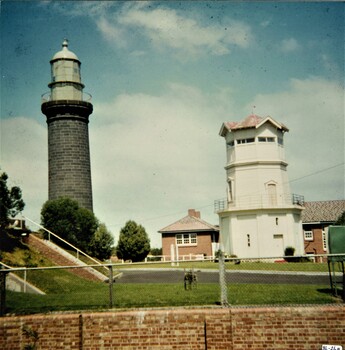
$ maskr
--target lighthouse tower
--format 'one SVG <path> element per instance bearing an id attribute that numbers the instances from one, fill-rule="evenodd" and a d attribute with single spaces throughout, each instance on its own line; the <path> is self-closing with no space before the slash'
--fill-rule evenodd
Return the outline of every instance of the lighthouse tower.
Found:
<path id="1" fill-rule="evenodd" d="M 291 246 L 295 248 L 296 254 L 303 254 L 303 239 L 301 217 L 304 199 L 300 196 L 291 194 L 288 177 L 284 149 L 284 136 L 288 129 L 284 124 L 279 123 L 270 117 L 262 117 L 255 115 L 250 115 L 241 122 L 227 122 L 222 125 L 219 135 L 225 138 L 227 159 L 226 166 L 227 197 L 223 200 L 215 201 L 215 209 L 219 216 L 221 243 L 226 253 L 243 258 L 248 257 L 276 257 L 283 256 L 286 247 Z"/>
<path id="2" fill-rule="evenodd" d="M 64 40 L 61 51 L 57 52 L 51 59 L 51 81 L 48 85 L 51 93 L 43 95 L 41 109 L 43 114 L 45 114 L 48 127 L 48 150 L 49 168 L 48 172 L 49 182 L 49 201 L 61 197 L 68 197 L 77 201 L 83 207 L 93 211 L 91 176 L 88 127 L 89 117 L 94 108 L 90 102 L 91 97 L 85 98 L 83 91 L 84 86 L 81 82 L 80 68 L 81 63 L 76 55 L 68 49 L 68 41 Z"/>

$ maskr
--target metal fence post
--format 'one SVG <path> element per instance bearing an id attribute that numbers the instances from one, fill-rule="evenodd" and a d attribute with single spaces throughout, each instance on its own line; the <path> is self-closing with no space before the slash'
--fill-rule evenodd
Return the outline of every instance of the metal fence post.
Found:
<path id="1" fill-rule="evenodd" d="M 113 269 L 112 265 L 110 265 L 108 266 L 109 270 L 109 308 L 113 308 Z"/>
<path id="2" fill-rule="evenodd" d="M 224 254 L 221 250 L 219 253 L 219 279 L 221 294 L 221 305 L 225 307 L 228 306 L 229 306 L 228 299 L 227 289 L 225 265 Z"/>
<path id="3" fill-rule="evenodd" d="M 6 280 L 7 272 L 3 270 L 1 264 L 0 267 L 0 317 L 4 316 L 5 315 L 6 305 Z"/>

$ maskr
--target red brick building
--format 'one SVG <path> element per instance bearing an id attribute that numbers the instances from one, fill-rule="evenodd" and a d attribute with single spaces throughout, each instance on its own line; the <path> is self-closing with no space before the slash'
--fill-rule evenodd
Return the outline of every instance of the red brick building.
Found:
<path id="1" fill-rule="evenodd" d="M 180 259 L 191 257 L 191 258 L 196 255 L 203 256 L 214 257 L 214 255 L 218 249 L 219 243 L 219 227 L 208 223 L 200 218 L 200 212 L 189 208 L 187 216 L 177 221 L 158 231 L 158 232 L 162 234 L 162 254 L 169 259 L 171 256 L 171 246 L 174 246 Z"/>
<path id="2" fill-rule="evenodd" d="M 330 201 L 326 201 L 304 202 L 305 209 L 302 213 L 302 222 L 304 238 L 304 248 L 306 254 L 323 254 L 327 253 L 327 239 L 328 227 L 334 224 L 340 216 L 345 210 L 345 200 L 332 200 Z"/>

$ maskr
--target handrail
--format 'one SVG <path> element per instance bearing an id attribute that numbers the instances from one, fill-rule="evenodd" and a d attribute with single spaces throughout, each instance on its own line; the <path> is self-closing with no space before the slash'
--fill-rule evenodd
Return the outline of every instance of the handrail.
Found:
<path id="1" fill-rule="evenodd" d="M 12 269 L 12 267 L 8 265 L 7 265 L 4 263 L 0 261 L 0 265 L 3 266 L 8 269 Z"/>
<path id="2" fill-rule="evenodd" d="M 23 216 L 26 219 L 36 225 L 50 234 L 57 238 L 61 241 L 77 251 L 77 254 L 81 253 L 83 255 L 89 259 L 94 262 L 98 265 L 104 267 L 104 265 L 81 250 L 73 245 L 56 234 L 51 231 L 47 229 L 41 225 L 32 220 L 27 217 Z M 104 269 L 108 270 L 107 268 Z M 50 236 L 48 237 L 50 238 Z M 48 240 L 50 241 L 50 239 Z"/>

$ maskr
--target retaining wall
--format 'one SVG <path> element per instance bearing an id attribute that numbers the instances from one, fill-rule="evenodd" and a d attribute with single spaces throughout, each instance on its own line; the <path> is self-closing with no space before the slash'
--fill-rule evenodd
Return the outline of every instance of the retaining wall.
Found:
<path id="1" fill-rule="evenodd" d="M 97 349 L 147 350 L 200 349 L 234 350 L 251 349 L 259 350 L 266 349 L 322 349 L 322 344 L 342 345 L 345 349 L 345 305 L 315 306 L 236 308 L 160 309 L 87 313 L 39 315 L 8 317 L 0 318 L 0 349 L 9 350 L 20 350 L 33 343 L 33 339 L 22 333 L 23 327 L 37 332 L 39 338 L 36 349 L 86 350 Z"/>

